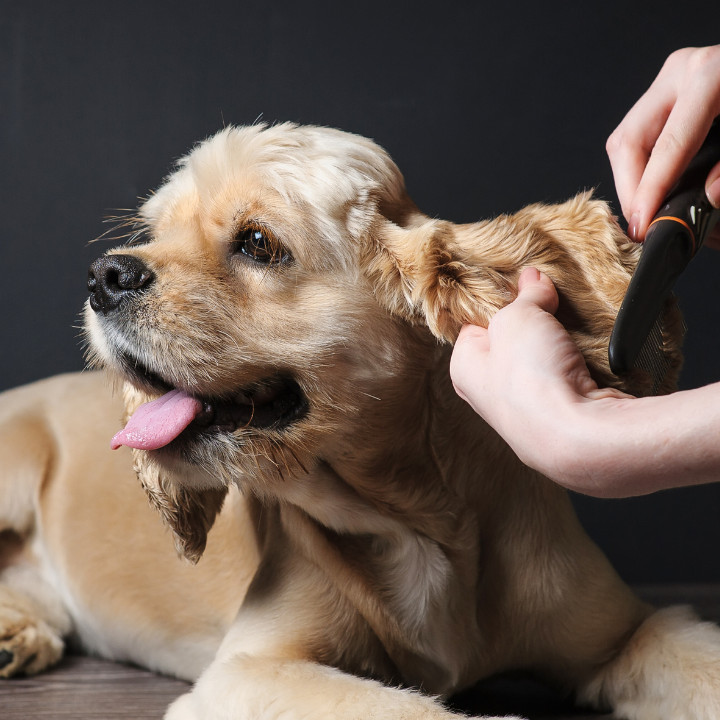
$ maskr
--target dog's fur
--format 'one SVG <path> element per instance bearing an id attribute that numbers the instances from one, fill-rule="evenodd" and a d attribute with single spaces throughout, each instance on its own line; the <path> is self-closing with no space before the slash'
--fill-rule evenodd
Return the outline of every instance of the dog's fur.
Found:
<path id="1" fill-rule="evenodd" d="M 620 381 L 606 367 L 607 338 L 639 251 L 623 235 L 604 204 L 585 195 L 558 206 L 531 206 L 512 216 L 461 226 L 427 218 L 408 199 L 400 173 L 384 151 L 368 140 L 329 129 L 283 125 L 226 129 L 193 150 L 139 212 L 143 241 L 110 251 L 142 260 L 155 277 L 151 285 L 130 292 L 112 312 L 85 311 L 92 360 L 123 381 L 123 403 L 113 398 L 102 372 L 63 376 L 5 393 L 0 408 L 0 645 L 5 675 L 42 670 L 60 657 L 65 637 L 74 637 L 86 650 L 198 682 L 168 710 L 167 718 L 450 718 L 438 698 L 497 672 L 525 668 L 576 693 L 580 700 L 638 720 L 720 718 L 720 631 L 681 609 L 655 611 L 635 598 L 580 528 L 565 492 L 521 464 L 499 437 L 454 394 L 448 374 L 450 346 L 463 322 L 486 323 L 495 311 L 513 299 L 519 270 L 532 264 L 550 275 L 562 296 L 559 317 L 573 334 L 599 382 L 643 394 L 651 382 L 642 374 Z M 200 398 L 226 398 L 280 376 L 292 378 L 304 397 L 304 410 L 283 425 L 192 433 L 161 450 L 108 449 L 120 418 L 159 394 L 158 383 L 183 389 Z M 680 359 L 678 314 L 668 308 L 664 350 L 672 367 L 664 388 L 671 389 Z M 262 230 L 277 255 L 253 259 L 237 245 L 248 227 Z M 143 485 L 186 556 L 198 564 L 182 561 L 136 482 L 132 461 Z"/>

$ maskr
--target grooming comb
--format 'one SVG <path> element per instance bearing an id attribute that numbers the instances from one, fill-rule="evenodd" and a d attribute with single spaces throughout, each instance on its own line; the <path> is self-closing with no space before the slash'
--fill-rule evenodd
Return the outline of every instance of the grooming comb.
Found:
<path id="1" fill-rule="evenodd" d="M 667 363 L 662 352 L 662 311 L 677 279 L 700 248 L 720 218 L 720 210 L 713 208 L 706 197 L 705 184 L 708 173 L 720 158 L 720 120 L 716 118 L 703 145 L 678 182 L 670 192 L 648 228 L 640 257 L 617 316 L 609 343 L 608 355 L 611 371 L 621 377 L 637 367 L 648 371 L 653 379 L 655 394 L 667 370 Z"/>

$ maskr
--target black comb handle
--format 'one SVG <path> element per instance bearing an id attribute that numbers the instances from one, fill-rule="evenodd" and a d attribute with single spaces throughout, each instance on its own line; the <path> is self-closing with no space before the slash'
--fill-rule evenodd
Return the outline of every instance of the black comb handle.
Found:
<path id="1" fill-rule="evenodd" d="M 663 203 L 648 229 L 640 258 L 617 316 L 610 340 L 608 352 L 610 368 L 618 376 L 633 369 L 677 279 L 697 252 L 720 218 L 720 211 L 712 207 L 706 196 L 704 186 L 708 173 L 720 158 L 720 121 L 716 120 L 700 150 Z"/>

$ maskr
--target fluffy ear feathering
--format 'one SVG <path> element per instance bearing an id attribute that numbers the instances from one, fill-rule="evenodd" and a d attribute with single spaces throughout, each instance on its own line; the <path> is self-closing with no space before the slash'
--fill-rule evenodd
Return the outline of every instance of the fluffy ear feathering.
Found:
<path id="1" fill-rule="evenodd" d="M 486 327 L 494 313 L 516 298 L 518 277 L 523 268 L 533 266 L 548 275 L 555 284 L 561 301 L 557 316 L 576 341 L 598 384 L 620 388 L 639 396 L 650 393 L 654 383 L 648 372 L 639 369 L 621 379 L 610 371 L 607 355 L 608 340 L 627 285 L 639 257 L 640 247 L 625 236 L 605 202 L 592 199 L 589 191 L 559 205 L 533 204 L 514 214 L 472 224 L 457 225 L 416 214 L 405 227 L 385 219 L 368 249 L 365 262 L 379 299 L 390 311 L 413 323 L 424 323 L 437 338 L 452 344 L 465 322 Z M 663 318 L 663 356 L 669 367 L 657 392 L 670 392 L 675 388 L 681 361 L 682 318 L 674 300 L 669 300 Z"/>

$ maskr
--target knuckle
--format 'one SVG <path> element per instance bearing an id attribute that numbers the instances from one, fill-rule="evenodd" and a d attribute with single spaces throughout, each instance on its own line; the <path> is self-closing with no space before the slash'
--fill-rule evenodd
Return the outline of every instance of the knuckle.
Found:
<path id="1" fill-rule="evenodd" d="M 618 126 L 610 135 L 607 139 L 605 147 L 607 154 L 612 158 L 622 154 L 630 144 L 628 140 L 627 134 L 622 126 Z"/>
<path id="2" fill-rule="evenodd" d="M 614 130 L 607 139 L 605 146 L 606 152 L 610 155 L 614 154 L 617 150 L 619 146 L 620 142 L 619 134 L 617 130 Z"/>
<path id="3" fill-rule="evenodd" d="M 720 45 L 697 48 L 688 56 L 687 63 L 688 72 L 694 75 L 698 74 L 705 75 L 716 75 L 720 70 Z"/>
<path id="4" fill-rule="evenodd" d="M 692 88 L 696 94 L 705 98 L 708 105 L 704 110 L 709 110 L 712 115 L 720 113 L 720 45 L 710 47 L 698 48 L 688 60 L 686 68 L 687 85 Z"/>
<path id="5" fill-rule="evenodd" d="M 678 66 L 684 66 L 697 49 L 698 48 L 687 47 L 685 48 L 681 48 L 674 51 L 669 55 L 665 63 L 668 68 L 675 68 Z"/>

